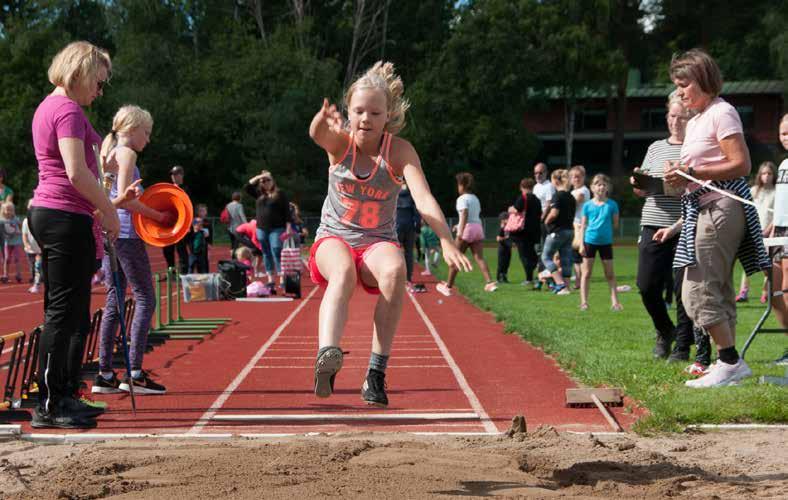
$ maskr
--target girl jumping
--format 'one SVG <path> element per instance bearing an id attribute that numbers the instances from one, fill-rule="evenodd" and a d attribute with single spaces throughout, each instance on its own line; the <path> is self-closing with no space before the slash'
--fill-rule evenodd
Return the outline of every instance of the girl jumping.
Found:
<path id="1" fill-rule="evenodd" d="M 348 304 L 358 282 L 369 293 L 379 295 L 374 316 L 372 348 L 368 371 L 361 392 L 362 399 L 369 405 L 384 407 L 389 404 L 385 389 L 385 372 L 395 332 L 401 315 L 406 281 L 405 263 L 397 242 L 395 227 L 396 200 L 403 182 L 407 182 L 422 218 L 438 233 L 446 263 L 467 271 L 471 269 L 470 263 L 453 244 L 443 213 L 431 193 L 421 167 L 418 154 L 409 142 L 394 135 L 403 128 L 409 103 L 403 98 L 403 83 L 395 73 L 393 64 L 378 62 L 350 86 L 345 95 L 349 124 L 346 128 L 343 117 L 327 99 L 312 121 L 309 132 L 313 140 L 326 151 L 329 160 L 327 196 L 323 205 L 320 225 L 310 252 L 309 269 L 313 282 L 327 287 L 319 311 L 319 345 L 314 374 L 314 393 L 323 399 L 332 395 L 336 375 L 342 367 L 343 357 L 340 342 L 348 316 Z"/>

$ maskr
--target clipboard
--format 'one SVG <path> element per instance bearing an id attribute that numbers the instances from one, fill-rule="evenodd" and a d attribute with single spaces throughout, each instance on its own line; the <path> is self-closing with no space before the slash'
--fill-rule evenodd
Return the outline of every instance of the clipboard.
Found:
<path id="1" fill-rule="evenodd" d="M 659 194 L 665 194 L 663 179 L 651 176 L 638 172 L 633 172 L 632 176 L 635 182 L 634 187 L 641 190 L 650 195 Z"/>

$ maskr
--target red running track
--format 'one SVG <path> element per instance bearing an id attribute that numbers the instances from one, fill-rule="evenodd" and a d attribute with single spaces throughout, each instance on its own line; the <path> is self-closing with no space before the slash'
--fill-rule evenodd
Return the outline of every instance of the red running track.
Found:
<path id="1" fill-rule="evenodd" d="M 137 416 L 132 416 L 128 394 L 101 396 L 111 407 L 91 433 L 244 434 L 280 434 L 357 431 L 467 433 L 492 433 L 506 431 L 513 415 L 524 414 L 530 428 L 549 424 L 560 430 L 605 432 L 611 429 L 597 409 L 571 409 L 564 407 L 564 390 L 576 386 L 553 361 L 515 335 L 504 334 L 503 325 L 495 322 L 491 314 L 479 310 L 461 296 L 446 298 L 436 293 L 431 282 L 427 293 L 407 296 L 387 375 L 390 406 L 386 409 L 367 407 L 359 398 L 370 350 L 374 297 L 358 289 L 352 298 L 349 319 L 342 346 L 346 352 L 344 367 L 337 377 L 334 396 L 327 399 L 316 398 L 312 391 L 313 364 L 317 348 L 317 321 L 322 289 L 314 287 L 305 276 L 302 299 L 285 302 L 210 302 L 183 304 L 184 317 L 231 317 L 233 322 L 201 340 L 171 340 L 145 355 L 145 367 L 169 389 L 165 396 L 137 396 Z M 43 302 L 25 291 L 27 286 L 0 285 L 0 332 L 28 331 L 41 322 Z M 637 416 L 618 408 L 612 410 L 624 428 L 632 424 Z M 104 299 L 103 287 L 95 287 L 92 307 L 102 307 Z M 150 249 L 154 270 L 165 267 L 159 250 Z M 226 254 L 226 249 L 214 248 L 213 261 Z M 23 432 L 32 432 L 28 422 L 21 422 Z"/>

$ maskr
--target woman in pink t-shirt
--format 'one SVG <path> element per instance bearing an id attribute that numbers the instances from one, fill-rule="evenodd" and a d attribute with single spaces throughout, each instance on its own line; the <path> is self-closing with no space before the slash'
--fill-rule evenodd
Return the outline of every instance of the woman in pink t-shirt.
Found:
<path id="1" fill-rule="evenodd" d="M 102 92 L 111 72 L 111 62 L 108 53 L 87 42 L 73 42 L 54 56 L 47 75 L 55 88 L 39 105 L 34 115 L 32 125 L 33 145 L 38 164 L 38 181 L 29 215 L 30 229 L 42 252 L 43 282 L 46 290 L 44 327 L 40 338 L 39 357 L 39 400 L 32 421 L 33 428 L 88 428 L 96 426 L 94 418 L 104 410 L 83 403 L 76 396 L 79 389 L 82 349 L 89 326 L 91 277 L 94 270 L 96 251 L 92 229 L 94 213 L 99 217 L 109 239 L 114 241 L 120 229 L 120 223 L 115 209 L 97 182 L 98 172 L 94 148 L 102 142 L 81 108 L 90 105 Z"/>
<path id="2" fill-rule="evenodd" d="M 739 257 L 748 275 L 771 266 L 764 247 L 756 209 L 709 188 L 706 184 L 688 183 L 679 171 L 701 181 L 711 181 L 710 185 L 725 193 L 752 200 L 746 177 L 751 169 L 750 157 L 744 138 L 741 120 L 734 107 L 718 96 L 722 89 L 722 77 L 716 62 L 702 50 L 695 49 L 673 58 L 669 72 L 684 106 L 697 113 L 688 122 L 679 162 L 674 162 L 666 171 L 665 180 L 675 186 L 687 186 L 682 201 L 682 218 L 672 227 L 659 229 L 653 239 L 667 240 L 681 230 L 673 268 L 683 268 L 685 272 L 681 298 L 687 313 L 694 323 L 708 333 L 717 344 L 719 359 L 701 378 L 686 382 L 687 386 L 695 388 L 727 386 L 753 374 L 737 351 L 735 345 L 736 308 L 732 274 L 735 261 Z"/>

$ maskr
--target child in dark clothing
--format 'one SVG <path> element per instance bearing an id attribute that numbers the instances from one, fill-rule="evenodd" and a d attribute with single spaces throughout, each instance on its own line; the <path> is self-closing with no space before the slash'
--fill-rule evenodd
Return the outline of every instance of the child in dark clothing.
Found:
<path id="1" fill-rule="evenodd" d="M 189 257 L 189 269 L 190 273 L 208 273 L 208 254 L 207 250 L 208 244 L 208 235 L 205 229 L 203 219 L 196 217 L 193 221 L 194 234 L 192 240 L 192 251 Z"/>
<path id="2" fill-rule="evenodd" d="M 511 257 L 512 242 L 507 231 L 504 230 L 508 217 L 508 212 L 501 212 L 499 215 L 500 228 L 496 240 L 498 243 L 498 260 L 496 277 L 499 283 L 509 283 L 507 275 L 510 263 Z"/>

